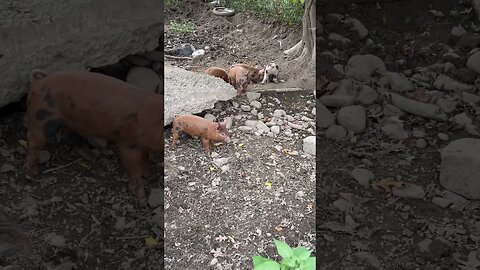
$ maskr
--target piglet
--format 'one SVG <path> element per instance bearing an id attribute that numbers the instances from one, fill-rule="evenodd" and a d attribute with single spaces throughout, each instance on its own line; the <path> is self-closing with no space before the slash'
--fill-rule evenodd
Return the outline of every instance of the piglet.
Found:
<path id="1" fill-rule="evenodd" d="M 237 66 L 245 68 L 246 70 L 250 72 L 251 76 L 251 82 L 254 83 L 258 83 L 262 80 L 263 76 L 263 73 L 261 73 L 262 68 L 259 66 L 253 66 L 248 64 L 236 63 L 238 64 L 233 64 L 230 68 L 230 69 Z"/>
<path id="2" fill-rule="evenodd" d="M 206 74 L 217 77 L 222 79 L 226 82 L 229 83 L 228 75 L 226 71 L 224 69 L 217 67 L 211 67 L 207 69 L 203 72 Z"/>
<path id="3" fill-rule="evenodd" d="M 262 81 L 261 84 L 263 84 L 267 82 L 271 82 L 278 83 L 279 67 L 274 63 L 269 63 L 261 72 L 264 76 Z"/>
<path id="4" fill-rule="evenodd" d="M 231 140 L 226 127 L 227 119 L 222 122 L 214 122 L 210 120 L 197 116 L 193 115 L 176 115 L 174 118 L 172 128 L 173 132 L 172 141 L 172 148 L 175 148 L 177 141 L 179 138 L 179 132 L 183 131 L 184 132 L 191 136 L 196 136 L 200 138 L 202 142 L 206 155 L 210 158 L 210 141 L 219 141 L 229 143 Z"/>
<path id="5" fill-rule="evenodd" d="M 27 175 L 32 176 L 38 173 L 39 152 L 45 147 L 48 138 L 52 137 L 62 126 L 69 131 L 80 136 L 101 138 L 117 144 L 123 164 L 129 179 L 129 188 L 142 202 L 145 196 L 144 186 L 142 178 L 150 173 L 147 165 L 150 152 L 164 152 L 164 95 L 149 92 L 115 78 L 97 73 L 82 71 L 67 71 L 48 74 L 41 70 L 34 70 L 31 74 L 31 88 L 27 97 L 26 123 L 28 144 L 27 155 L 25 164 Z"/>
<path id="6" fill-rule="evenodd" d="M 251 82 L 252 80 L 252 76 L 250 72 L 245 68 L 241 66 L 234 66 L 229 70 L 228 75 L 230 84 L 237 90 L 237 95 L 240 96 L 241 94 L 246 92 L 248 86 Z"/>

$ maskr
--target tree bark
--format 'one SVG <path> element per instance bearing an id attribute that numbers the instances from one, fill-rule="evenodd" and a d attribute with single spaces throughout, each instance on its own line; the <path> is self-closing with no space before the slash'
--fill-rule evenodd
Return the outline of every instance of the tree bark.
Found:
<path id="1" fill-rule="evenodd" d="M 316 25 L 316 11 L 315 4 L 316 0 L 305 0 L 305 9 L 302 22 L 303 29 L 302 38 L 298 43 L 291 48 L 284 51 L 285 54 L 290 55 L 295 57 L 298 56 L 296 60 L 307 62 L 312 61 L 315 63 L 316 57 L 316 37 L 315 33 Z"/>

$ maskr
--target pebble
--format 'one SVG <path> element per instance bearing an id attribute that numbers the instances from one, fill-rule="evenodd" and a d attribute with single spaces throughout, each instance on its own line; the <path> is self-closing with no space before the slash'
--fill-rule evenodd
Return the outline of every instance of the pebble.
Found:
<path id="1" fill-rule="evenodd" d="M 347 135 L 347 131 L 344 127 L 339 125 L 333 124 L 334 125 L 330 125 L 325 132 L 325 137 L 339 141 L 343 140 L 345 139 Z"/>
<path id="2" fill-rule="evenodd" d="M 355 105 L 353 106 L 347 106 L 340 109 L 338 113 L 337 119 L 339 124 L 352 131 L 356 133 L 362 132 L 366 127 L 366 112 L 364 106 Z"/>
<path id="3" fill-rule="evenodd" d="M 419 148 L 425 148 L 427 145 L 427 141 L 425 139 L 421 138 L 417 140 L 416 141 L 416 147 Z"/>
<path id="4" fill-rule="evenodd" d="M 373 88 L 367 85 L 363 85 L 359 88 L 361 89 L 358 96 L 357 97 L 357 102 L 358 102 L 363 105 L 370 105 L 374 103 L 378 98 L 379 95 L 378 94 Z"/>
<path id="5" fill-rule="evenodd" d="M 255 100 L 251 102 L 250 101 L 250 106 L 256 108 L 254 109 L 259 109 L 263 106 L 262 105 L 259 101 Z"/>
<path id="6" fill-rule="evenodd" d="M 449 136 L 447 134 L 443 133 L 440 133 L 437 135 L 439 139 L 443 141 L 447 141 L 449 140 Z"/>
<path id="7" fill-rule="evenodd" d="M 310 136 L 303 139 L 303 150 L 304 152 L 313 156 L 317 155 L 316 154 L 316 136 Z"/>
<path id="8" fill-rule="evenodd" d="M 278 126 L 273 126 L 270 128 L 271 132 L 275 135 L 278 135 L 280 132 L 280 127 Z"/>
<path id="9" fill-rule="evenodd" d="M 252 127 L 252 128 L 257 126 L 260 121 L 254 120 L 246 120 L 245 123 L 246 126 Z"/>
<path id="10" fill-rule="evenodd" d="M 373 173 L 369 170 L 359 168 L 355 168 L 350 172 L 350 176 L 354 178 L 359 184 L 365 187 L 369 187 L 370 183 L 370 181 L 373 181 L 374 177 Z"/>
<path id="11" fill-rule="evenodd" d="M 249 102 L 251 102 L 260 98 L 261 96 L 261 94 L 260 93 L 252 92 L 247 92 L 246 95 Z"/>
<path id="12" fill-rule="evenodd" d="M 289 126 L 295 129 L 302 130 L 304 129 L 302 125 L 297 124 L 289 122 L 287 123 L 288 125 Z"/>
<path id="13" fill-rule="evenodd" d="M 473 54 L 469 57 L 467 61 L 466 66 L 474 71 L 478 74 L 480 74 L 480 51 L 477 51 L 477 52 Z"/>
<path id="14" fill-rule="evenodd" d="M 151 189 L 151 191 L 148 200 L 149 205 L 153 208 L 163 205 L 164 200 L 164 196 L 163 189 L 157 188 L 155 189 Z"/>
<path id="15" fill-rule="evenodd" d="M 240 126 L 239 125 L 238 130 L 243 131 L 252 131 L 253 129 L 252 127 L 248 126 Z"/>
<path id="16" fill-rule="evenodd" d="M 270 128 L 269 127 L 265 125 L 265 123 L 261 121 L 257 121 L 257 123 L 256 127 L 258 131 L 262 133 L 266 133 L 270 132 Z"/>
<path id="17" fill-rule="evenodd" d="M 215 165 L 216 166 L 219 168 L 228 163 L 229 162 L 229 158 L 217 158 L 212 161 Z"/>
<path id="18" fill-rule="evenodd" d="M 283 118 L 281 117 L 286 116 L 286 112 L 284 110 L 280 109 L 276 109 L 273 114 L 274 117 L 279 118 Z"/>
<path id="19" fill-rule="evenodd" d="M 397 196 L 399 197 L 415 199 L 422 199 L 424 198 L 426 194 L 422 187 L 409 183 L 406 188 L 399 188 L 393 187 L 392 189 L 392 193 Z"/>
<path id="20" fill-rule="evenodd" d="M 216 117 L 212 114 L 206 113 L 208 114 L 205 114 L 204 118 L 208 120 L 215 121 Z"/>
<path id="21" fill-rule="evenodd" d="M 251 107 L 248 105 L 241 105 L 240 108 L 242 111 L 247 112 L 251 111 Z"/>

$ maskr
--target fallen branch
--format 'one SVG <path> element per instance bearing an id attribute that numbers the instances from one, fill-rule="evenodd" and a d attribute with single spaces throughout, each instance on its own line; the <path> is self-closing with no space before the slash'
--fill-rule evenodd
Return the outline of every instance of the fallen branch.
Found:
<path id="1" fill-rule="evenodd" d="M 81 160 L 80 158 L 76 160 L 71 162 L 64 165 L 59 166 L 54 168 L 48 169 L 44 171 L 43 172 L 43 173 L 54 172 L 52 171 L 60 170 L 64 168 L 68 167 Z"/>
<path id="2" fill-rule="evenodd" d="M 193 60 L 193 58 L 191 57 L 182 57 L 178 56 L 164 55 L 165 58 L 167 58 L 181 60 Z"/>
<path id="3" fill-rule="evenodd" d="M 438 105 L 435 105 L 421 102 L 411 99 L 402 96 L 394 93 L 388 93 L 392 104 L 397 107 L 401 110 L 415 115 L 430 119 L 434 119 L 440 121 L 447 121 L 448 117 L 441 109 Z"/>

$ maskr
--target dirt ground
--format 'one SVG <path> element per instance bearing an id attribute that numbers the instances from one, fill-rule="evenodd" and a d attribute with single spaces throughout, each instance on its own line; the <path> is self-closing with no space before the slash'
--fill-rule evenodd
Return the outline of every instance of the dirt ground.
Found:
<path id="1" fill-rule="evenodd" d="M 315 115 L 311 113 L 315 106 L 313 88 L 315 81 L 313 67 L 306 71 L 295 68 L 297 64 L 282 56 L 282 51 L 299 41 L 301 28 L 293 29 L 261 20 L 247 14 L 239 13 L 230 18 L 214 16 L 205 5 L 188 4 L 166 10 L 165 50 L 188 42 L 198 49 L 207 46 L 211 48 L 202 59 L 166 61 L 166 65 L 173 65 L 201 72 L 212 65 L 228 69 L 233 63 L 243 63 L 264 65 L 272 61 L 280 65 L 280 79 L 285 81 L 278 84 L 250 85 L 248 90 L 261 92 L 259 113 L 270 119 L 276 110 L 283 110 L 298 121 L 304 116 L 312 120 L 306 129 L 292 130 L 291 138 L 282 131 L 275 137 L 255 134 L 241 129 L 246 120 L 258 120 L 250 111 L 245 111 L 240 108 L 250 104 L 246 96 L 237 97 L 230 101 L 221 103 L 213 109 L 206 111 L 222 121 L 227 115 L 234 120 L 231 130 L 232 144 L 215 144 L 212 149 L 214 159 L 208 159 L 203 152 L 200 140 L 185 136 L 181 138 L 176 149 L 171 148 L 171 127 L 167 128 L 165 158 L 165 248 L 166 252 L 165 263 L 166 269 L 252 269 L 251 256 L 260 255 L 277 259 L 273 239 L 280 239 L 293 246 L 302 245 L 314 250 L 315 236 L 314 228 L 315 182 L 315 160 L 313 156 L 303 154 L 302 141 L 305 137 L 314 135 Z M 169 27 L 171 20 L 178 22 L 189 21 L 195 25 L 196 32 L 191 33 L 179 33 Z M 285 93 L 277 93 L 270 89 L 289 88 L 300 88 L 305 91 Z M 214 163 L 224 159 L 228 160 L 225 165 Z M 278 39 L 282 40 L 282 48 L 279 44 Z"/>
<path id="2" fill-rule="evenodd" d="M 366 130 L 355 141 L 337 142 L 327 139 L 321 133 L 317 142 L 317 239 L 318 243 L 317 258 L 321 269 L 347 269 L 351 270 L 372 269 L 479 269 L 475 256 L 478 252 L 478 201 L 460 200 L 450 207 L 443 208 L 433 202 L 431 198 L 443 190 L 438 180 L 440 160 L 439 150 L 456 139 L 473 136 L 464 131 L 407 114 L 401 118 L 408 130 L 425 130 L 427 144 L 425 148 L 416 147 L 412 136 L 404 140 L 391 139 L 382 134 L 378 120 L 372 114 L 368 114 Z M 447 50 L 450 31 L 453 26 L 462 25 L 469 31 L 477 32 L 478 23 L 473 12 L 455 17 L 448 15 L 451 10 L 463 11 L 469 8 L 468 1 L 410 1 L 389 1 L 381 2 L 381 10 L 377 10 L 375 3 L 362 3 L 358 1 L 357 9 L 347 11 L 349 15 L 360 20 L 370 32 L 369 36 L 377 46 L 368 48 L 361 43 L 356 43 L 341 52 L 342 58 L 339 62 L 344 65 L 352 55 L 372 53 L 385 60 L 388 70 L 401 72 L 405 69 L 445 62 L 442 56 Z M 420 200 L 393 196 L 360 186 L 347 172 L 354 168 L 364 168 L 374 173 L 376 182 L 385 177 L 394 176 L 423 187 L 426 193 L 425 198 Z M 355 195 L 354 209 L 347 216 L 333 205 L 344 193 Z M 415 51 L 414 57 L 407 58 L 405 66 L 388 65 L 388 59 L 395 60 L 405 58 L 402 49 L 413 47 Z M 331 12 L 343 14 L 345 9 L 331 5 L 323 9 L 322 16 Z M 460 101 L 457 112 L 468 111 L 467 106 Z M 465 61 L 465 52 L 455 48 L 462 57 L 454 65 Z M 448 134 L 448 141 L 438 139 L 440 131 Z M 444 17 L 436 17 L 429 10 L 443 11 Z M 319 52 L 333 49 L 325 42 Z M 427 239 L 433 239 L 430 245 Z"/>

